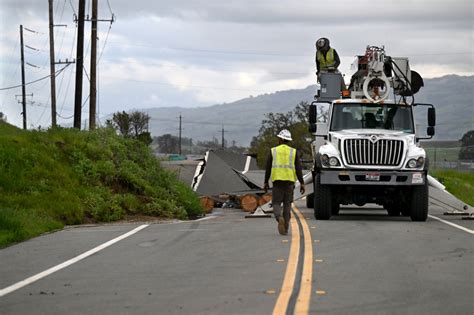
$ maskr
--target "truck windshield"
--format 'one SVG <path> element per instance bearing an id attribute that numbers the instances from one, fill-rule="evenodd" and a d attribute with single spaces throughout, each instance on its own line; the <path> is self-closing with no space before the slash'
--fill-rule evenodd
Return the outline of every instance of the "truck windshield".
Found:
<path id="1" fill-rule="evenodd" d="M 331 131 L 338 131 L 348 129 L 381 129 L 402 131 L 406 133 L 414 133 L 412 111 L 411 107 L 402 105 L 390 104 L 356 103 L 340 104 L 337 103 L 333 105 L 333 111 L 331 121 Z"/>

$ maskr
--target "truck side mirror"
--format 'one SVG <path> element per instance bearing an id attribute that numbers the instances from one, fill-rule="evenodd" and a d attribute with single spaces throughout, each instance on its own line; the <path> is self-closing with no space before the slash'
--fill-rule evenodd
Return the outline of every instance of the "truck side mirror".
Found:
<path id="1" fill-rule="evenodd" d="M 316 124 L 317 118 L 317 109 L 316 105 L 312 104 L 309 107 L 309 123 L 312 124 Z"/>
<path id="2" fill-rule="evenodd" d="M 431 107 L 432 108 L 428 108 L 428 126 L 430 127 L 434 127 L 436 124 L 436 115 L 435 108 Z M 433 130 L 433 135 L 434 133 L 434 128 Z"/>
<path id="3" fill-rule="evenodd" d="M 435 128 L 433 126 L 429 126 L 428 128 L 427 126 L 427 135 L 432 137 L 433 136 L 435 135 Z"/>
<path id="4" fill-rule="evenodd" d="M 310 123 L 309 126 L 308 131 L 313 134 L 317 132 L 317 124 L 315 123 Z"/>

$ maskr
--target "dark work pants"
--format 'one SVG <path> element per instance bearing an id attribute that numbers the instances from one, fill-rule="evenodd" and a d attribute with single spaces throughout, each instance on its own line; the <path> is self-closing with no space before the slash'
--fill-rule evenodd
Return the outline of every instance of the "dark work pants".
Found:
<path id="1" fill-rule="evenodd" d="M 287 224 L 289 223 L 291 215 L 291 204 L 293 200 L 294 182 L 288 181 L 273 181 L 272 200 L 272 205 L 275 217 L 277 221 L 282 214 L 282 203 L 283 205 L 283 216 Z"/>

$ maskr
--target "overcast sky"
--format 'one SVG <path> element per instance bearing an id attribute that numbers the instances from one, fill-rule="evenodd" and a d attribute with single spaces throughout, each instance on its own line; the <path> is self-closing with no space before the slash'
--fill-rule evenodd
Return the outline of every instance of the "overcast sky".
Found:
<path id="1" fill-rule="evenodd" d="M 319 37 L 328 37 L 341 57 L 340 71 L 349 74 L 354 55 L 363 54 L 367 45 L 384 45 L 388 55 L 409 57 L 412 68 L 426 78 L 438 77 L 449 74 L 474 75 L 473 46 L 473 0 L 453 0 L 449 1 L 417 0 L 377 1 L 355 0 L 348 1 L 240 0 L 230 2 L 219 0 L 153 0 L 99 0 L 99 19 L 110 19 L 113 12 L 116 18 L 115 23 L 99 22 L 99 119 L 115 111 L 170 106 L 196 107 L 234 101 L 249 96 L 296 88 L 302 88 L 315 83 L 314 44 Z M 0 0 L 0 88 L 21 84 L 19 24 L 32 31 L 24 32 L 25 52 L 26 82 L 49 75 L 48 0 Z M 78 0 L 54 0 L 54 23 L 68 25 L 55 27 L 56 59 L 75 59 L 76 29 L 73 17 L 77 12 Z M 33 93 L 27 108 L 28 127 L 49 126 L 51 121 L 49 79 L 27 86 L 27 94 Z M 71 65 L 57 76 L 57 92 L 58 122 L 62 124 L 72 123 L 74 96 L 75 65 Z M 15 95 L 21 94 L 21 88 L 0 91 L 0 110 L 6 114 L 9 122 L 21 126 L 21 105 Z M 86 48 L 85 70 L 89 73 L 90 23 L 86 22 Z M 87 118 L 89 86 L 85 75 L 83 118 Z M 90 0 L 86 0 L 86 15 L 90 10 Z"/>

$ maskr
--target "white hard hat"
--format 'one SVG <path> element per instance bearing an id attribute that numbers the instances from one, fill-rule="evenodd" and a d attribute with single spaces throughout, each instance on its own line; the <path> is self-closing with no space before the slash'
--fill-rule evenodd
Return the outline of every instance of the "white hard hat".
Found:
<path id="1" fill-rule="evenodd" d="M 327 39 L 325 38 L 321 38 L 317 40 L 316 43 L 316 47 L 319 49 L 323 48 L 326 44 Z"/>
<path id="2" fill-rule="evenodd" d="M 290 141 L 292 141 L 292 137 L 290 131 L 286 129 L 281 130 L 280 133 L 276 136 L 278 137 L 285 140 Z"/>

